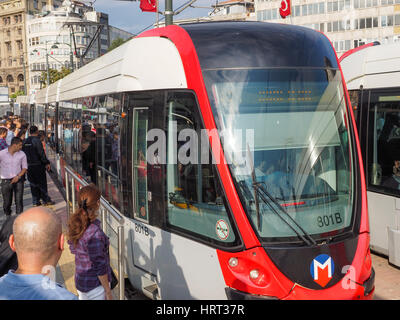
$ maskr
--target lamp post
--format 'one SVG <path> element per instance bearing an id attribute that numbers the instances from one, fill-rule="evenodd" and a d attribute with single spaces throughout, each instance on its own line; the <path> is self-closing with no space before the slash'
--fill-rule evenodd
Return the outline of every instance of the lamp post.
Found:
<path id="1" fill-rule="evenodd" d="M 46 85 L 49 86 L 50 84 L 50 74 L 49 61 L 48 56 L 49 58 L 47 43 L 51 41 L 46 41 L 46 47 L 44 48 L 38 48 L 41 49 L 45 49 L 46 59 L 46 64 L 47 78 Z M 59 47 L 55 44 L 54 43 L 51 47 L 51 49 L 56 49 Z M 31 52 L 39 52 L 37 51 L 39 50 L 35 49 Z"/>
<path id="2" fill-rule="evenodd" d="M 74 69 L 73 56 L 72 45 L 71 45 L 67 43 L 61 43 L 65 45 L 66 45 L 70 47 L 70 55 L 69 53 L 70 59 L 71 71 L 74 72 L 75 67 Z M 57 41 L 54 45 L 60 45 L 62 44 L 58 42 Z M 65 65 L 65 62 L 64 63 Z"/>

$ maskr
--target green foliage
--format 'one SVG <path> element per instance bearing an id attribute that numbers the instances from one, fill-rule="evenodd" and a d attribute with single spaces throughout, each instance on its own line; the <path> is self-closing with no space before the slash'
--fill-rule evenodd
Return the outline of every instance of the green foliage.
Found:
<path id="1" fill-rule="evenodd" d="M 17 96 L 21 96 L 25 94 L 24 93 L 23 91 L 17 91 L 17 92 L 10 95 L 11 100 L 12 99 L 16 99 Z"/>
<path id="2" fill-rule="evenodd" d="M 118 38 L 114 40 L 111 44 L 107 51 L 108 52 L 109 52 L 123 44 L 130 39 L 124 40 L 122 38 Z"/>
<path id="3" fill-rule="evenodd" d="M 63 78 L 72 72 L 71 69 L 70 69 L 63 67 L 62 67 L 61 71 L 59 71 L 55 69 L 49 69 L 50 77 L 50 84 L 51 84 Z M 41 75 L 41 79 L 45 88 L 47 85 L 47 71 L 43 71 Z"/>

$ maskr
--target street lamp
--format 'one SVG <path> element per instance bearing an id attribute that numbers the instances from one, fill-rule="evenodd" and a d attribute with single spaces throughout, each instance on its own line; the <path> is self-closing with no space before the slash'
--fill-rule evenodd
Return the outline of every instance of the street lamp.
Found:
<path id="1" fill-rule="evenodd" d="M 50 41 L 46 41 L 46 48 L 38 48 L 41 49 L 45 49 L 46 55 L 46 61 L 47 77 L 47 81 L 46 82 L 48 87 L 50 84 L 50 74 L 49 65 L 49 61 L 48 57 L 49 57 L 47 45 L 47 43 Z M 58 46 L 55 44 L 54 43 L 51 47 L 51 49 L 58 49 Z M 39 50 L 35 49 L 31 52 L 37 53 L 38 51 Z"/>
<path id="2" fill-rule="evenodd" d="M 70 59 L 71 71 L 74 72 L 74 68 L 73 57 L 72 45 L 71 45 L 67 43 L 61 43 L 65 45 L 66 45 L 70 47 Z M 58 42 L 57 42 L 53 45 L 60 45 L 62 44 Z"/>

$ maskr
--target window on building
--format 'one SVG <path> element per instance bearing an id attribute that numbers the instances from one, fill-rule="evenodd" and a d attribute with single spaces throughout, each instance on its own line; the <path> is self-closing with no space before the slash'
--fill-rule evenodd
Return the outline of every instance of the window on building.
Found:
<path id="1" fill-rule="evenodd" d="M 293 14 L 296 18 L 296 16 L 300 16 L 300 7 L 301 6 L 297 5 L 293 7 Z"/>
<path id="2" fill-rule="evenodd" d="M 308 6 L 306 5 L 302 5 L 302 16 L 307 16 L 308 14 Z"/>
<path id="3" fill-rule="evenodd" d="M 381 16 L 381 27 L 386 27 L 387 25 L 387 17 L 385 16 Z"/>
<path id="4" fill-rule="evenodd" d="M 361 29 L 365 29 L 366 24 L 365 23 L 365 18 L 360 18 L 359 21 L 359 28 Z"/>
<path id="5" fill-rule="evenodd" d="M 387 26 L 393 26 L 393 15 L 389 15 L 388 17 L 387 15 Z"/>
<path id="6" fill-rule="evenodd" d="M 334 21 L 332 24 L 332 28 L 333 32 L 335 32 L 339 31 L 339 25 L 338 21 Z"/>
<path id="7" fill-rule="evenodd" d="M 345 49 L 346 51 L 351 49 L 351 41 L 349 40 L 345 40 Z"/>
<path id="8" fill-rule="evenodd" d="M 319 5 L 319 13 L 321 14 L 325 13 L 325 2 L 320 2 Z"/>
<path id="9" fill-rule="evenodd" d="M 378 17 L 374 17 L 373 20 L 373 26 L 374 28 L 378 27 Z"/>
<path id="10" fill-rule="evenodd" d="M 395 25 L 400 25 L 400 14 L 396 14 L 398 15 L 395 15 L 395 17 L 394 21 Z"/>
<path id="11" fill-rule="evenodd" d="M 7 82 L 9 83 L 13 83 L 14 81 L 14 79 L 12 75 L 8 75 L 6 79 Z"/>
<path id="12" fill-rule="evenodd" d="M 366 18 L 366 28 L 372 28 L 372 18 Z"/>

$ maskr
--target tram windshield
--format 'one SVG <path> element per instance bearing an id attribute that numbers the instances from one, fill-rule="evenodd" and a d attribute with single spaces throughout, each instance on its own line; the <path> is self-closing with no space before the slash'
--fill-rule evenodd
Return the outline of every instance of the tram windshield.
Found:
<path id="1" fill-rule="evenodd" d="M 313 240 L 332 237 L 347 231 L 353 220 L 353 190 L 354 180 L 348 120 L 341 75 L 337 69 L 275 69 L 205 70 L 204 76 L 217 127 L 220 133 L 225 155 L 242 202 L 257 232 L 265 242 L 276 242 L 297 241 L 305 235 Z"/>

